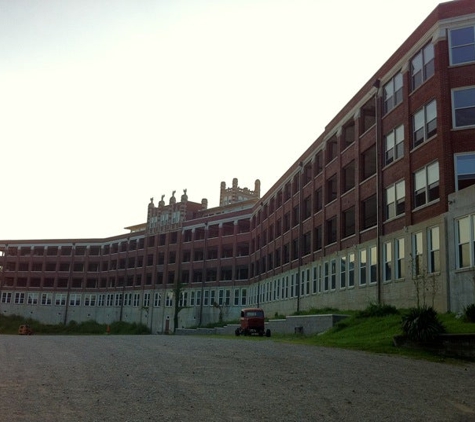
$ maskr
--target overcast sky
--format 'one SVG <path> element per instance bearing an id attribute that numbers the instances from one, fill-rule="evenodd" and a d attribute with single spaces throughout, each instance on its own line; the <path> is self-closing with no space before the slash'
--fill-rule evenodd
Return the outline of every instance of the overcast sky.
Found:
<path id="1" fill-rule="evenodd" d="M 254 188 L 254 181 L 260 178 L 262 196 L 323 131 L 325 126 L 440 2 L 436 0 L 343 0 L 337 1 L 293 0 L 0 0 L 0 123 L 1 167 L 0 239 L 101 238 L 125 233 L 124 227 L 144 222 L 150 197 L 157 203 L 163 193 L 167 203 L 174 189 L 178 198 L 186 188 L 189 200 L 198 202 L 207 197 L 210 208 L 218 205 L 221 180 L 230 186 L 236 176 L 241 187 Z"/>

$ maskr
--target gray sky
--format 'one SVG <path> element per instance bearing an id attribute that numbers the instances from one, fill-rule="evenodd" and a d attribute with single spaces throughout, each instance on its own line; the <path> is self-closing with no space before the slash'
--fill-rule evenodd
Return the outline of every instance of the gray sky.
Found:
<path id="1" fill-rule="evenodd" d="M 0 129 L 2 189 L 0 212 L 0 239 L 99 238 L 124 233 L 123 227 L 144 222 L 150 197 L 169 199 L 174 189 L 178 198 L 186 187 L 191 202 L 207 198 L 210 207 L 218 205 L 221 180 L 230 186 L 236 176 L 240 186 L 253 189 L 255 179 L 260 179 L 263 195 L 322 132 L 325 126 L 437 5 L 437 0 L 343 0 L 339 1 L 295 0 L 0 0 Z"/>

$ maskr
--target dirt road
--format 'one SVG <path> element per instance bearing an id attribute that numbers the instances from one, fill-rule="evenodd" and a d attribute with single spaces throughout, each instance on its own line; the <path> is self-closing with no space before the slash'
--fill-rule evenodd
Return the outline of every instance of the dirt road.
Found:
<path id="1" fill-rule="evenodd" d="M 185 336 L 35 336 L 27 337 L 4 335 L 0 337 L 0 421 L 277 421 L 475 421 L 475 364 L 450 365 L 356 352 L 275 342 L 271 339 L 234 339 Z"/>

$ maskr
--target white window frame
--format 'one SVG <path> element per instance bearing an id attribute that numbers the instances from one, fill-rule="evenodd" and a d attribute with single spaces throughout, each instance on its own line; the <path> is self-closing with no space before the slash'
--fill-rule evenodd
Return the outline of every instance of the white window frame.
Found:
<path id="1" fill-rule="evenodd" d="M 384 282 L 388 282 L 392 280 L 393 271 L 392 256 L 392 241 L 388 241 L 383 243 L 383 280 Z"/>
<path id="2" fill-rule="evenodd" d="M 386 134 L 384 143 L 385 147 L 385 165 L 388 165 L 404 156 L 404 126 L 403 124 L 396 127 Z"/>
<path id="3" fill-rule="evenodd" d="M 468 176 L 467 179 L 473 179 L 475 183 L 475 151 L 474 152 L 464 153 L 454 155 L 454 163 L 455 175 L 456 191 L 460 190 L 459 189 L 459 178 L 463 178 L 464 176 Z M 472 159 L 474 162 L 473 168 L 470 164 L 467 166 L 463 166 L 468 168 L 466 169 L 472 169 L 471 171 L 461 170 L 462 165 L 459 162 L 467 158 Z"/>
<path id="4" fill-rule="evenodd" d="M 427 267 L 427 271 L 429 274 L 436 273 L 440 273 L 440 231 L 439 226 L 429 227 L 427 233 L 427 256 L 428 260 Z"/>
<path id="5" fill-rule="evenodd" d="M 453 128 L 459 129 L 462 128 L 473 128 L 475 125 L 475 86 L 466 86 L 461 88 L 453 89 L 451 93 L 452 95 L 452 116 Z M 464 110 L 471 110 L 471 116 L 472 121 L 467 124 L 458 124 L 458 115 L 457 111 L 461 111 Z M 468 99 L 463 99 L 459 96 L 464 92 L 468 92 Z"/>
<path id="6" fill-rule="evenodd" d="M 399 238 L 395 240 L 394 256 L 395 268 L 395 279 L 403 279 L 405 276 L 405 238 Z"/>
<path id="7" fill-rule="evenodd" d="M 387 221 L 405 214 L 405 180 L 401 180 L 391 185 L 385 189 L 385 218 Z M 403 205 L 402 210 L 398 212 L 401 208 L 401 204 Z"/>
<path id="8" fill-rule="evenodd" d="M 418 277 L 423 275 L 424 269 L 423 265 L 424 263 L 424 253 L 423 236 L 423 232 L 416 232 L 412 234 L 412 273 L 413 277 Z"/>
<path id="9" fill-rule="evenodd" d="M 439 164 L 437 160 L 420 169 L 414 173 L 414 190 L 413 194 L 414 202 L 414 208 L 418 208 L 435 201 L 439 200 L 440 193 L 435 197 L 431 199 L 430 197 L 431 189 L 437 188 L 438 191 L 440 181 Z M 424 202 L 417 204 L 417 195 L 421 194 L 424 193 Z"/>
<path id="10" fill-rule="evenodd" d="M 362 248 L 359 252 L 358 266 L 359 284 L 360 286 L 364 286 L 367 284 L 368 270 L 368 257 L 367 250 Z"/>
<path id="11" fill-rule="evenodd" d="M 351 251 L 348 255 L 348 288 L 354 288 L 355 284 L 355 253 Z"/>
<path id="12" fill-rule="evenodd" d="M 456 269 L 471 268 L 475 266 L 475 214 L 472 214 L 459 218 L 455 221 L 456 245 Z M 468 259 L 467 265 L 463 265 L 461 261 L 462 257 L 461 251 L 463 248 L 467 249 Z M 460 222 L 465 221 L 464 227 L 461 227 Z"/>
<path id="13" fill-rule="evenodd" d="M 435 55 L 433 43 L 428 43 L 413 57 L 410 64 L 411 80 L 411 92 L 415 90 L 422 85 L 431 77 L 435 74 L 434 63 L 434 59 Z M 421 74 L 420 81 L 416 80 L 416 78 L 419 73 Z"/>
<path id="14" fill-rule="evenodd" d="M 418 110 L 413 114 L 412 119 L 413 124 L 412 127 L 413 128 L 412 135 L 412 147 L 415 148 L 437 135 L 437 103 L 435 99 L 433 99 Z M 416 134 L 421 131 L 422 135 L 420 140 L 416 139 Z"/>
<path id="15" fill-rule="evenodd" d="M 456 28 L 449 30 L 449 45 L 450 65 L 461 65 L 469 63 L 473 63 L 475 60 L 475 26 L 468 26 L 466 27 Z M 462 43 L 455 45 L 453 43 L 454 33 L 458 31 L 467 31 L 468 36 L 471 30 L 473 37 L 473 42 Z M 460 60 L 454 61 L 454 49 L 458 49 L 460 48 L 464 48 L 468 50 L 472 50 L 473 58 L 470 60 Z"/>
<path id="16" fill-rule="evenodd" d="M 400 72 L 394 76 L 388 83 L 384 85 L 383 94 L 383 104 L 384 114 L 389 112 L 402 102 L 403 96 L 403 77 Z"/>

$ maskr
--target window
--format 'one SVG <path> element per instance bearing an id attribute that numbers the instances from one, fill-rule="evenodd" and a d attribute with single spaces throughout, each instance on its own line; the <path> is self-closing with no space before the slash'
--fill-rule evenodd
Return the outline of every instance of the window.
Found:
<path id="1" fill-rule="evenodd" d="M 433 136 L 437 134 L 437 117 L 436 102 L 437 101 L 433 100 L 418 111 L 413 115 L 413 147 L 416 147 Z"/>
<path id="2" fill-rule="evenodd" d="M 322 226 L 320 225 L 315 228 L 314 233 L 315 238 L 314 239 L 314 251 L 322 249 L 323 244 L 322 239 Z"/>
<path id="3" fill-rule="evenodd" d="M 338 218 L 334 217 L 328 220 L 327 221 L 327 244 L 329 244 L 333 243 L 337 241 L 337 219 Z"/>
<path id="4" fill-rule="evenodd" d="M 475 87 L 469 87 L 471 88 L 466 88 L 454 90 L 452 92 L 453 125 L 457 128 L 475 125 Z"/>
<path id="5" fill-rule="evenodd" d="M 364 250 L 360 250 L 359 257 L 359 283 L 360 285 L 364 285 L 366 284 L 367 274 L 367 253 L 365 249 Z"/>
<path id="6" fill-rule="evenodd" d="M 312 213 L 311 204 L 311 195 L 310 195 L 306 197 L 303 202 L 303 218 L 306 219 L 310 217 Z M 271 235 L 271 229 L 269 229 L 269 235 L 270 239 L 268 240 L 272 240 Z"/>
<path id="7" fill-rule="evenodd" d="M 425 167 L 414 174 L 414 184 L 415 188 L 414 197 L 414 204 L 415 208 L 431 202 L 439 198 L 439 166 L 437 161 Z"/>
<path id="8" fill-rule="evenodd" d="M 383 107 L 384 113 L 388 113 L 390 111 L 396 106 L 402 102 L 402 96 L 403 78 L 401 73 L 398 73 L 395 77 L 390 80 L 384 87 L 383 98 Z"/>
<path id="9" fill-rule="evenodd" d="M 324 152 L 320 151 L 315 155 L 314 167 L 314 171 L 315 175 L 317 175 L 323 171 L 323 153 Z"/>
<path id="10" fill-rule="evenodd" d="M 343 128 L 343 130 L 341 142 L 341 146 L 342 150 L 346 148 L 352 144 L 354 142 L 355 138 L 355 122 L 352 120 L 346 124 Z"/>
<path id="11" fill-rule="evenodd" d="M 353 160 L 347 165 L 343 168 L 342 174 L 343 178 L 342 183 L 342 191 L 345 192 L 349 191 L 351 189 L 355 186 L 355 161 Z"/>
<path id="12" fill-rule="evenodd" d="M 346 256 L 344 256 L 340 258 L 340 288 L 342 289 L 346 287 Z"/>
<path id="13" fill-rule="evenodd" d="M 412 91 L 420 86 L 424 82 L 434 74 L 434 50 L 433 45 L 429 43 L 412 59 L 411 64 Z"/>
<path id="14" fill-rule="evenodd" d="M 428 273 L 434 273 L 440 271 L 440 246 L 439 231 L 439 227 L 433 227 L 428 229 Z"/>
<path id="15" fill-rule="evenodd" d="M 315 192 L 314 206 L 315 212 L 322 210 L 323 206 L 323 197 L 322 188 L 318 188 Z"/>
<path id="16" fill-rule="evenodd" d="M 331 274 L 330 272 L 331 278 L 331 290 L 335 290 L 336 288 L 336 260 L 334 259 L 332 259 L 330 263 L 330 268 Z"/>
<path id="17" fill-rule="evenodd" d="M 348 287 L 354 287 L 354 267 L 355 259 L 355 255 L 353 252 L 348 254 Z"/>
<path id="18" fill-rule="evenodd" d="M 412 239 L 412 258 L 413 262 L 412 264 L 413 272 L 413 276 L 418 276 L 422 275 L 423 271 L 423 245 L 422 232 L 418 232 L 413 234 Z"/>
<path id="19" fill-rule="evenodd" d="M 383 263 L 384 267 L 383 276 L 384 281 L 390 281 L 392 278 L 392 245 L 391 241 L 389 241 L 384 243 L 383 250 Z"/>
<path id="20" fill-rule="evenodd" d="M 378 262 L 377 251 L 376 245 L 369 248 L 369 264 L 370 274 L 369 272 L 370 278 L 370 283 L 375 283 L 378 281 L 377 260 Z"/>
<path id="21" fill-rule="evenodd" d="M 475 215 L 470 215 L 456 221 L 457 227 L 457 268 L 466 268 L 475 266 Z"/>
<path id="22" fill-rule="evenodd" d="M 343 237 L 347 237 L 352 235 L 355 234 L 355 208 L 354 206 L 342 212 L 343 222 Z"/>
<path id="23" fill-rule="evenodd" d="M 449 34 L 450 44 L 450 51 L 451 63 L 452 65 L 466 63 L 475 61 L 475 27 L 471 26 L 471 27 L 460 28 L 451 30 Z"/>
<path id="24" fill-rule="evenodd" d="M 337 139 L 335 134 L 331 139 L 327 141 L 327 147 L 326 145 L 327 153 L 327 163 L 328 163 L 334 159 L 335 159 L 338 153 L 337 143 Z"/>
<path id="25" fill-rule="evenodd" d="M 475 153 L 455 155 L 455 170 L 456 190 L 460 190 L 475 184 Z"/>
<path id="26" fill-rule="evenodd" d="M 376 225 L 377 221 L 377 211 L 376 194 L 367 199 L 362 202 L 362 229 L 366 229 Z"/>
<path id="27" fill-rule="evenodd" d="M 375 104 L 375 97 L 372 97 L 361 109 L 361 126 L 362 130 L 361 134 L 365 133 L 368 130 L 375 125 L 376 121 Z"/>
<path id="28" fill-rule="evenodd" d="M 404 126 L 400 125 L 385 136 L 384 142 L 385 148 L 385 164 L 387 165 L 400 158 L 404 155 Z"/>
<path id="29" fill-rule="evenodd" d="M 376 173 L 376 147 L 375 145 L 370 148 L 362 153 L 362 181 L 368 178 Z"/>
<path id="30" fill-rule="evenodd" d="M 337 176 L 336 174 L 327 180 L 327 193 L 326 191 L 327 196 L 326 200 L 328 204 L 337 198 Z"/>
<path id="31" fill-rule="evenodd" d="M 388 187 L 385 191 L 385 218 L 390 219 L 405 213 L 405 184 L 403 180 Z"/>
<path id="32" fill-rule="evenodd" d="M 326 262 L 324 264 L 324 291 L 328 291 L 329 287 L 329 264 L 330 263 Z"/>

